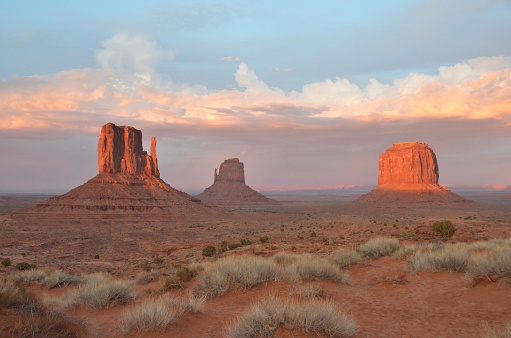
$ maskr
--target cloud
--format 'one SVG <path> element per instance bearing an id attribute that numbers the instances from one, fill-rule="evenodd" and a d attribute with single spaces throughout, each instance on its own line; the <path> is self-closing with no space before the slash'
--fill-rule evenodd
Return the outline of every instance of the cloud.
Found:
<path id="1" fill-rule="evenodd" d="M 112 38 L 101 43 L 103 49 L 96 51 L 96 60 L 100 67 L 104 70 L 112 71 L 116 73 L 130 73 L 138 77 L 147 84 L 158 77 L 154 67 L 160 62 L 173 59 L 176 54 L 172 51 L 166 51 L 160 47 L 156 41 L 150 40 L 147 36 L 138 34 L 136 35 L 131 35 L 123 33 L 119 33 L 112 37 Z"/>
<path id="2" fill-rule="evenodd" d="M 241 59 L 238 57 L 228 56 L 224 56 L 226 57 L 221 57 L 220 59 L 221 61 L 230 62 L 241 62 Z"/>

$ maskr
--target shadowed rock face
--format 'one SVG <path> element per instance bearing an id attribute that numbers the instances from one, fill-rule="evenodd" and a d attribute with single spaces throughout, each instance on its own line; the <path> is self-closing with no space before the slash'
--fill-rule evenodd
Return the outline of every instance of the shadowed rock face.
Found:
<path id="1" fill-rule="evenodd" d="M 68 217 L 84 220 L 104 219 L 121 215 L 126 215 L 151 219 L 168 216 L 210 214 L 212 211 L 204 206 L 196 199 L 183 192 L 176 190 L 159 178 L 156 154 L 156 138 L 152 138 L 150 156 L 142 147 L 142 135 L 141 131 L 129 126 L 119 127 L 109 122 L 101 128 L 98 144 L 98 162 L 99 174 L 94 177 L 84 184 L 61 196 L 53 197 L 19 213 L 40 215 L 44 214 L 53 219 L 60 217 Z"/>
<path id="2" fill-rule="evenodd" d="M 219 182 L 237 182 L 245 184 L 244 169 L 244 164 L 240 162 L 238 158 L 231 158 L 224 161 L 220 166 L 217 175 L 217 170 L 215 167 L 214 183 Z"/>
<path id="3" fill-rule="evenodd" d="M 142 149 L 142 132 L 132 127 L 124 126 L 119 127 L 112 123 L 108 123 L 103 126 L 101 130 L 98 142 L 98 165 L 99 173 L 123 173 L 133 175 L 137 175 L 144 174 L 159 177 L 158 165 L 156 155 L 156 140 L 153 136 L 151 147 L 151 155 Z"/>
<path id="4" fill-rule="evenodd" d="M 227 206 L 242 206 L 265 205 L 279 204 L 275 201 L 262 195 L 245 184 L 244 164 L 236 158 L 230 158 L 221 163 L 219 170 L 215 169 L 214 184 L 206 189 L 196 197 L 203 201 L 214 205 Z"/>
<path id="5" fill-rule="evenodd" d="M 359 197 L 356 201 L 392 203 L 422 203 L 439 204 L 455 202 L 472 202 L 453 193 L 446 188 L 438 184 L 439 176 L 439 170 L 436 156 L 432 149 L 428 147 L 428 143 L 412 142 L 407 142 L 403 143 L 396 143 L 383 154 L 379 155 L 379 164 L 378 187 L 370 192 Z"/>
<path id="6" fill-rule="evenodd" d="M 379 155 L 379 166 L 378 187 L 385 187 L 390 188 L 398 186 L 403 187 L 407 186 L 411 187 L 423 185 L 438 185 L 439 173 L 436 156 L 431 148 L 429 148 L 427 143 L 411 142 L 404 143 L 396 143 L 383 154 Z"/>

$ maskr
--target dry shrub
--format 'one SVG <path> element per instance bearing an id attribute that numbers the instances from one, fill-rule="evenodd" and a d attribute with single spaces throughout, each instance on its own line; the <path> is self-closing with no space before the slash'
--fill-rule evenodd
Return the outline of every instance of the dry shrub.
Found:
<path id="1" fill-rule="evenodd" d="M 159 291 L 159 292 L 164 293 L 165 293 L 174 289 L 184 288 L 183 287 L 183 282 L 175 275 L 171 276 L 164 277 L 160 284 Z"/>
<path id="2" fill-rule="evenodd" d="M 32 295 L 27 293 L 25 289 L 17 285 L 12 281 L 4 281 L 0 283 L 0 307 L 14 309 L 18 316 L 12 326 L 11 333 L 13 337 L 54 337 L 58 338 L 79 337 L 85 336 L 85 326 L 83 322 L 72 318 L 61 313 L 47 308 L 38 303 Z"/>
<path id="3" fill-rule="evenodd" d="M 442 249 L 432 250 L 434 251 L 425 250 L 417 251 L 408 258 L 408 271 L 415 272 L 422 270 L 429 270 L 433 271 L 444 270 L 455 272 L 461 272 L 466 271 L 471 259 L 470 253 L 462 246 L 447 245 Z"/>
<path id="4" fill-rule="evenodd" d="M 325 258 L 313 255 L 302 255 L 287 268 L 297 273 L 301 277 L 306 280 L 329 280 L 345 284 L 350 284 L 350 281 L 345 272 L 339 269 L 337 265 Z"/>
<path id="5" fill-rule="evenodd" d="M 371 259 L 375 259 L 379 258 L 383 256 L 389 256 L 396 252 L 402 247 L 401 243 L 397 239 L 393 238 L 383 237 L 378 237 L 369 240 L 361 245 L 359 251 L 362 255 L 367 257 Z"/>
<path id="6" fill-rule="evenodd" d="M 158 277 L 159 273 L 159 271 L 157 270 L 153 270 L 149 271 L 142 271 L 138 273 L 136 279 L 136 283 L 139 285 L 145 285 L 153 281 Z"/>
<path id="7" fill-rule="evenodd" d="M 337 250 L 330 256 L 330 260 L 336 264 L 340 269 L 344 269 L 350 266 L 358 263 L 362 261 L 362 256 L 357 252 L 353 250 Z"/>
<path id="8" fill-rule="evenodd" d="M 265 282 L 278 280 L 283 278 L 282 273 L 278 266 L 275 262 L 260 257 L 250 256 L 240 256 L 232 257 L 233 256 L 221 259 L 211 264 L 206 266 L 198 281 L 195 291 L 198 294 L 211 298 L 217 297 L 223 294 L 229 289 L 238 288 L 248 289 Z"/>
<path id="9" fill-rule="evenodd" d="M 133 331 L 144 331 L 165 330 L 171 324 L 177 321 L 177 318 L 187 312 L 198 313 L 202 312 L 206 298 L 204 297 L 197 297 L 189 292 L 188 297 L 170 298 L 163 296 L 163 297 L 146 300 L 127 309 L 121 314 L 120 324 L 122 331 L 127 334 Z"/>
<path id="10" fill-rule="evenodd" d="M 297 260 L 299 256 L 295 254 L 286 253 L 284 252 L 280 252 L 282 253 L 278 253 L 273 256 L 272 257 L 273 261 L 280 265 L 284 266 L 284 267 L 289 265 L 293 263 Z"/>
<path id="11" fill-rule="evenodd" d="M 177 314 L 176 309 L 168 305 L 168 300 L 159 298 L 161 299 L 154 299 L 146 300 L 127 309 L 121 314 L 120 325 L 122 330 L 126 335 L 133 331 L 165 330 L 170 324 L 176 320 Z"/>
<path id="12" fill-rule="evenodd" d="M 491 240 L 489 241 L 481 241 L 468 244 L 462 243 L 442 245 L 430 244 L 419 247 L 414 254 L 409 257 L 408 270 L 414 272 L 422 270 L 445 270 L 459 272 L 467 272 L 470 278 L 474 279 L 478 276 L 485 276 L 498 278 L 511 276 L 511 240 Z"/>
<path id="13" fill-rule="evenodd" d="M 26 285 L 37 284 L 45 286 L 49 288 L 59 287 L 63 286 L 80 284 L 83 280 L 81 277 L 65 273 L 60 270 L 38 270 L 27 270 L 21 271 L 12 276 L 11 279 Z"/>
<path id="14" fill-rule="evenodd" d="M 102 273 L 98 273 L 89 275 L 84 278 L 84 284 L 80 285 L 77 290 L 72 291 L 68 296 L 67 301 L 67 307 L 73 307 L 82 304 L 86 304 L 94 308 L 100 308 L 111 307 L 118 304 L 125 304 L 134 301 L 137 297 L 136 289 L 134 282 L 128 281 L 112 280 L 109 275 Z"/>
<path id="15" fill-rule="evenodd" d="M 491 326 L 487 324 L 481 335 L 481 337 L 486 338 L 511 338 L 511 322 L 507 322 L 500 326 Z"/>
<path id="16" fill-rule="evenodd" d="M 75 275 L 65 273 L 60 270 L 55 270 L 55 271 L 48 273 L 45 277 L 40 284 L 50 288 L 65 286 L 72 285 L 77 285 L 83 282 L 83 278 Z"/>
<path id="17" fill-rule="evenodd" d="M 225 336 L 228 338 L 245 338 L 270 337 L 281 325 L 291 330 L 299 329 L 310 335 L 321 335 L 327 337 L 352 337 L 358 330 L 356 324 L 348 317 L 338 311 L 334 303 L 329 301 L 320 301 L 316 300 L 300 301 L 280 298 L 274 295 L 264 298 L 256 304 L 245 314 L 237 318 L 233 324 L 226 328 Z"/>

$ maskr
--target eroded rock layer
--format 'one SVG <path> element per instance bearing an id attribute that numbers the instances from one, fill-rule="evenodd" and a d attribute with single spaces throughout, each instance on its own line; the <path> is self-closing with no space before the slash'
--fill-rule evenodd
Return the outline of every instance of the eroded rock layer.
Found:
<path id="1" fill-rule="evenodd" d="M 357 201 L 392 203 L 392 202 L 405 203 L 425 203 L 438 204 L 454 202 L 472 202 L 453 193 L 446 188 L 438 184 L 439 176 L 439 170 L 436 155 L 427 143 L 413 142 L 406 142 L 402 143 L 396 143 L 383 154 L 380 154 L 379 159 L 378 187 L 370 192 L 358 198 Z"/>
<path id="2" fill-rule="evenodd" d="M 215 169 L 214 184 L 204 190 L 204 192 L 198 195 L 197 198 L 209 204 L 224 206 L 245 206 L 268 205 L 274 205 L 279 203 L 269 198 L 268 198 L 254 190 L 245 184 L 244 165 L 236 158 L 226 159 L 220 166 L 219 170 Z"/>

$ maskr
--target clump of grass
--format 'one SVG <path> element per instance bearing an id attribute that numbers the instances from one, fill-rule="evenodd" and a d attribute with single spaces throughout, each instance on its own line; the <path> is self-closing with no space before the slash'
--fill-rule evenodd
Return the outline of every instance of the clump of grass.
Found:
<path id="1" fill-rule="evenodd" d="M 195 289 L 196 293 L 211 298 L 217 297 L 223 294 L 229 289 L 238 288 L 248 289 L 265 282 L 278 280 L 283 275 L 275 262 L 260 257 L 248 256 L 239 256 L 237 257 L 228 257 L 206 266 L 200 277 Z"/>
<path id="2" fill-rule="evenodd" d="M 80 285 L 77 290 L 71 292 L 68 296 L 67 303 L 67 307 L 73 307 L 82 304 L 86 304 L 94 308 L 107 308 L 119 304 L 126 304 L 132 302 L 138 297 L 134 282 L 117 280 L 112 280 L 109 275 L 102 273 L 96 273 L 85 277 L 84 284 Z"/>
<path id="3" fill-rule="evenodd" d="M 298 329 L 312 335 L 322 335 L 328 337 L 352 337 L 358 330 L 356 324 L 348 317 L 338 311 L 333 302 L 312 300 L 308 301 L 299 301 L 280 298 L 276 296 L 270 296 L 263 299 L 252 307 L 248 312 L 241 316 L 232 324 L 226 328 L 225 336 L 228 338 L 235 338 L 270 337 L 281 325 L 291 330 Z"/>
<path id="4" fill-rule="evenodd" d="M 78 285 L 83 282 L 83 278 L 75 275 L 65 273 L 60 270 L 56 270 L 51 272 L 44 277 L 40 284 L 49 288 L 59 287 L 63 286 L 72 285 Z"/>
<path id="5" fill-rule="evenodd" d="M 199 313 L 203 311 L 204 304 L 206 299 L 205 297 L 198 297 L 190 293 L 187 298 L 172 298 L 162 297 L 146 300 L 127 309 L 121 314 L 120 324 L 122 331 L 126 334 L 136 331 L 144 331 L 165 330 L 168 326 L 177 321 L 177 318 L 187 312 Z"/>
<path id="6" fill-rule="evenodd" d="M 358 263 L 362 261 L 362 256 L 357 252 L 353 250 L 337 250 L 330 256 L 330 260 L 337 265 L 340 269 L 344 269 L 350 266 Z"/>
<path id="7" fill-rule="evenodd" d="M 6 267 L 8 267 L 12 265 L 12 260 L 11 262 L 10 258 L 4 258 L 3 260 L 2 258 L 1 264 Z"/>
<path id="8" fill-rule="evenodd" d="M 345 272 L 341 271 L 337 265 L 325 258 L 312 255 L 302 255 L 293 263 L 288 267 L 294 271 L 301 277 L 306 280 L 329 280 L 345 284 L 350 284 L 350 281 Z"/>
<path id="9" fill-rule="evenodd" d="M 431 250 L 421 250 L 417 251 L 410 256 L 408 260 L 408 271 L 415 272 L 422 270 L 429 270 L 433 271 L 444 270 L 455 272 L 461 272 L 466 271 L 470 263 L 471 257 L 465 247 L 449 245 L 442 249 Z"/>
<path id="10" fill-rule="evenodd" d="M 397 239 L 393 238 L 383 237 L 377 237 L 370 240 L 364 243 L 360 246 L 359 251 L 362 255 L 367 257 L 371 259 L 375 259 L 379 258 L 383 256 L 389 256 L 396 252 L 402 247 L 401 243 Z"/>
<path id="11" fill-rule="evenodd" d="M 441 235 L 441 237 L 445 238 L 449 238 L 453 236 L 456 231 L 455 227 L 451 221 L 447 220 L 442 220 L 440 221 L 436 221 L 432 223 L 432 229 Z"/>
<path id="12" fill-rule="evenodd" d="M 501 277 L 511 277 L 511 248 L 507 247 L 497 247 L 491 253 L 484 255 L 474 256 L 468 268 L 468 273 L 472 276 L 488 276 L 500 278 Z"/>
<path id="13" fill-rule="evenodd" d="M 298 259 L 298 255 L 284 252 L 281 252 L 276 254 L 272 257 L 273 261 L 282 266 L 287 266 L 291 264 L 297 260 Z"/>
<path id="14" fill-rule="evenodd" d="M 136 283 L 140 285 L 145 285 L 153 281 L 158 277 L 159 271 L 155 270 L 154 270 L 147 272 L 145 271 L 139 272 L 136 278 Z"/>
<path id="15" fill-rule="evenodd" d="M 487 324 L 481 335 L 484 338 L 511 338 L 511 322 L 507 322 L 499 326 L 491 326 Z"/>
<path id="16" fill-rule="evenodd" d="M 8 308 L 13 309 L 18 316 L 16 320 L 12 323 L 12 327 L 9 327 L 11 335 L 14 337 L 79 337 L 83 336 L 85 332 L 85 327 L 83 322 L 72 318 L 54 310 L 50 310 L 36 301 L 34 297 L 30 294 L 22 287 L 16 285 L 14 281 L 0 281 L 0 308 Z"/>
<path id="17" fill-rule="evenodd" d="M 172 323 L 176 321 L 177 313 L 176 309 L 168 305 L 168 300 L 159 298 L 161 299 L 153 299 L 147 300 L 123 311 L 120 321 L 121 330 L 126 334 L 128 334 L 133 331 L 139 331 L 164 330 Z"/>
<path id="18" fill-rule="evenodd" d="M 264 236 L 260 237 L 260 242 L 264 244 L 264 243 L 268 242 L 269 238 L 268 236 Z"/>

